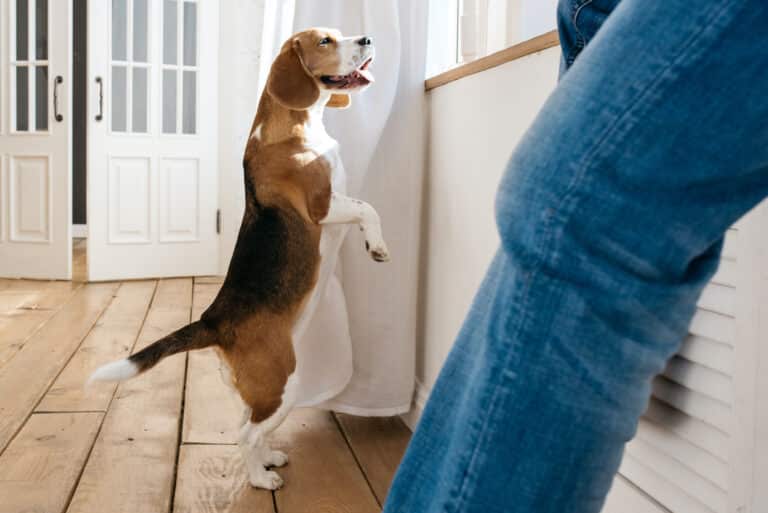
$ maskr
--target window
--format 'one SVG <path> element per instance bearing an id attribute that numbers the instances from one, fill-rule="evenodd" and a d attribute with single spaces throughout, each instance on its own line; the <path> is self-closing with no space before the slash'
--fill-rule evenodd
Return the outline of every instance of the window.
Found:
<path id="1" fill-rule="evenodd" d="M 149 69 L 148 0 L 112 0 L 111 23 L 111 131 L 118 132 L 147 133 L 149 114 Z"/>
<path id="2" fill-rule="evenodd" d="M 429 23 L 429 35 L 427 63 L 427 76 L 432 76 L 457 65 L 471 61 L 555 29 L 557 0 L 430 0 Z"/>
<path id="3" fill-rule="evenodd" d="M 197 134 L 197 100 L 198 58 L 198 4 L 192 0 L 163 0 L 163 21 L 162 112 L 162 132 L 166 134 Z"/>
<path id="4" fill-rule="evenodd" d="M 12 125 L 13 131 L 22 132 L 48 131 L 48 0 L 13 0 L 12 5 L 13 32 L 11 40 L 12 47 L 10 64 Z"/>

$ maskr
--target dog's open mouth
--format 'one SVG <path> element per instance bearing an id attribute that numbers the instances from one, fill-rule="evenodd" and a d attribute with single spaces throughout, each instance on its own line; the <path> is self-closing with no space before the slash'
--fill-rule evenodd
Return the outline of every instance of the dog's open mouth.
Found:
<path id="1" fill-rule="evenodd" d="M 373 76 L 367 67 L 372 63 L 372 58 L 369 58 L 356 70 L 346 75 L 324 75 L 319 78 L 327 87 L 335 89 L 349 89 L 368 85 L 374 81 Z"/>

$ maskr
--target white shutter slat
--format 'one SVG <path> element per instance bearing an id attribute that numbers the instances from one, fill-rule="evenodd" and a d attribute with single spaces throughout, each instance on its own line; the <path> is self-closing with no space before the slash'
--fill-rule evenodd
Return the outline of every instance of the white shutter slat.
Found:
<path id="1" fill-rule="evenodd" d="M 707 480 L 692 472 L 672 458 L 641 440 L 636 438 L 627 445 L 620 472 L 644 491 L 675 513 L 726 513 L 727 493 Z"/>
<path id="2" fill-rule="evenodd" d="M 689 328 L 690 333 L 696 335 L 714 340 L 728 345 L 733 347 L 735 336 L 735 323 L 733 318 L 716 312 L 698 309 L 695 313 Z"/>
<path id="3" fill-rule="evenodd" d="M 680 357 L 676 356 L 669 360 L 663 375 L 672 381 L 689 389 L 718 400 L 730 405 L 732 396 L 731 389 L 731 381 L 730 377 L 719 372 L 697 364 Z"/>
<path id="4" fill-rule="evenodd" d="M 738 268 L 736 260 L 721 259 L 718 269 L 716 273 L 711 280 L 714 283 L 731 287 L 735 287 L 738 274 Z"/>
<path id="5" fill-rule="evenodd" d="M 730 376 L 733 369 L 733 349 L 728 345 L 709 338 L 695 335 L 689 335 L 684 341 L 678 353 L 686 359 L 709 368 Z"/>
<path id="6" fill-rule="evenodd" d="M 728 404 L 680 386 L 664 377 L 660 376 L 653 381 L 653 395 L 673 407 L 683 412 L 707 423 L 726 433 L 727 433 L 731 425 L 731 410 Z"/>
<path id="7" fill-rule="evenodd" d="M 738 237 L 739 233 L 738 230 L 732 227 L 726 232 L 723 249 L 721 253 L 721 258 L 729 260 L 736 260 L 738 251 Z"/>
<path id="8" fill-rule="evenodd" d="M 703 290 L 698 302 L 700 308 L 733 317 L 735 316 L 735 301 L 736 299 L 735 288 L 721 285 L 709 283 Z"/>
<path id="9" fill-rule="evenodd" d="M 628 481 L 622 475 L 617 475 L 613 482 L 612 486 L 604 507 L 601 513 L 669 513 L 668 510 L 659 505 L 650 497 Z"/>
<path id="10" fill-rule="evenodd" d="M 648 408 L 644 415 L 648 419 L 663 426 L 670 431 L 708 452 L 723 462 L 727 461 L 729 456 L 728 451 L 729 438 L 726 433 L 698 419 L 678 410 L 655 398 L 651 398 Z"/>
<path id="11" fill-rule="evenodd" d="M 692 472 L 715 485 L 722 491 L 726 490 L 728 485 L 728 464 L 701 448 L 694 445 L 665 428 L 646 419 L 641 419 L 637 438 L 675 460 Z M 642 459 L 642 455 L 636 455 L 637 459 Z"/>

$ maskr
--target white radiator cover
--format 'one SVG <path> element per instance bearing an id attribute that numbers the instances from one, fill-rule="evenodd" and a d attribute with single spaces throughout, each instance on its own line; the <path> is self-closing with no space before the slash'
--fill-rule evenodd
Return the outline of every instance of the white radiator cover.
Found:
<path id="1" fill-rule="evenodd" d="M 670 360 L 666 369 L 654 382 L 653 393 L 647 412 L 641 420 L 636 438 L 627 446 L 620 471 L 621 478 L 615 485 L 604 513 L 634 513 L 619 497 L 644 496 L 647 502 L 636 513 L 668 511 L 674 513 L 761 513 L 768 510 L 765 493 L 760 490 L 758 476 L 766 476 L 766 437 L 759 438 L 760 418 L 764 425 L 768 403 L 768 389 L 759 386 L 758 380 L 765 380 L 767 331 L 766 326 L 768 287 L 768 203 L 763 203 L 729 229 L 719 270 L 702 293 L 696 313 L 680 352 Z"/>

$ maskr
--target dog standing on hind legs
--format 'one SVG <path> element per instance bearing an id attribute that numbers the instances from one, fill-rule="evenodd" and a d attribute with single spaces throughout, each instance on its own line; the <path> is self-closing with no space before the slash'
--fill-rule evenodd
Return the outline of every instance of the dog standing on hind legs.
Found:
<path id="1" fill-rule="evenodd" d="M 350 93 L 365 89 L 373 80 L 368 68 L 374 57 L 373 43 L 368 36 L 344 37 L 336 30 L 317 28 L 297 33 L 286 42 L 274 62 L 252 126 L 243 161 L 246 204 L 240 231 L 226 278 L 215 300 L 197 322 L 191 323 L 125 359 L 102 366 L 90 378 L 96 381 L 120 381 L 148 370 L 165 357 L 184 351 L 213 347 L 229 372 L 229 379 L 247 407 L 238 439 L 248 471 L 251 486 L 275 490 L 284 484 L 279 475 L 265 467 L 278 467 L 288 462 L 285 453 L 270 449 L 266 437 L 283 422 L 295 403 L 298 390 L 293 340 L 311 316 L 310 306 L 320 298 L 316 287 L 321 263 L 320 245 L 325 225 L 357 223 L 365 236 L 365 248 L 376 262 L 389 260 L 377 212 L 368 204 L 332 191 L 332 179 L 340 164 L 337 144 L 323 128 L 322 115 L 325 107 L 344 108 L 350 105 Z"/>

